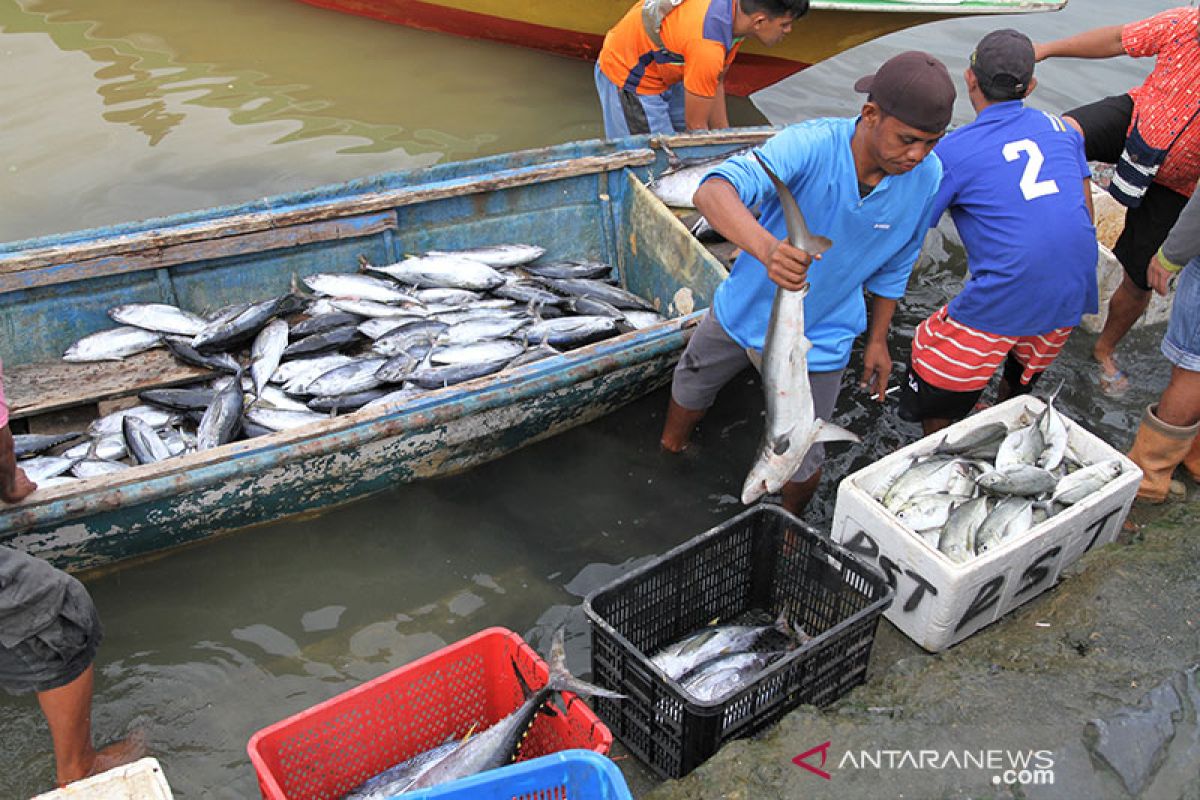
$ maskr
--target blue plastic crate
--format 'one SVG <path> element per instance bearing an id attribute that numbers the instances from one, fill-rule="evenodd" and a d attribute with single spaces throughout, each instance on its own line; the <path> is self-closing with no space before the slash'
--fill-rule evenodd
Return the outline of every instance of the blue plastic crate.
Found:
<path id="1" fill-rule="evenodd" d="M 403 800 L 633 800 L 621 771 L 610 759 L 591 751 L 576 749 L 564 751 L 514 764 L 427 790 L 403 794 Z"/>

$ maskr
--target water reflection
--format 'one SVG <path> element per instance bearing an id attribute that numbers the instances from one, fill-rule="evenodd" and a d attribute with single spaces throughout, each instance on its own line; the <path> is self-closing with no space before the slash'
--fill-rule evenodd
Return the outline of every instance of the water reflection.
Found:
<path id="1" fill-rule="evenodd" d="M 352 52 L 333 53 L 347 44 L 324 41 L 316 28 L 299 31 L 301 41 L 271 38 L 272 17 L 247 11 L 244 4 L 214 2 L 185 4 L 125 4 L 95 0 L 91 2 L 42 2 L 11 0 L 0 4 L 0 23 L 7 33 L 45 33 L 62 52 L 81 52 L 100 65 L 93 74 L 104 106 L 103 120 L 133 127 L 154 147 L 183 123 L 191 106 L 222 109 L 237 126 L 284 120 L 294 123 L 288 133 L 273 140 L 275 144 L 325 136 L 347 137 L 355 143 L 340 146 L 338 153 L 381 153 L 399 149 L 411 155 L 460 157 L 477 153 L 497 141 L 497 134 L 481 132 L 459 135 L 451 132 L 472 130 L 465 117 L 471 106 L 457 101 L 432 110 L 426 96 L 430 87 L 426 80 L 379 80 L 386 54 L 377 52 L 371 57 L 354 57 Z M 391 49 L 403 43 L 409 65 L 433 62 L 443 38 L 391 30 L 396 36 Z M 391 108 L 420 108 L 420 125 L 396 124 Z M 263 52 L 264 48 L 295 47 L 314 58 L 284 60 Z M 316 23 L 320 13 L 300 9 L 296 15 L 299 22 Z M 195 46 L 208 33 L 202 47 Z"/>

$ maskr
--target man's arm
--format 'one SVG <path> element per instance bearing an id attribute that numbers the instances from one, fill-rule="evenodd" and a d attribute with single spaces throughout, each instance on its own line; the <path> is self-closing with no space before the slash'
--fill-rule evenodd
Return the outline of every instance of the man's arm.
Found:
<path id="1" fill-rule="evenodd" d="M 708 129 L 715 104 L 715 98 L 697 95 L 689 91 L 685 91 L 685 124 L 689 131 Z"/>
<path id="2" fill-rule="evenodd" d="M 887 387 L 891 372 L 892 364 L 887 340 L 891 321 L 898 303 L 898 300 L 872 295 L 870 317 L 864 352 L 864 370 L 860 385 L 864 389 L 872 390 L 877 395 L 876 400 L 881 403 L 885 401 Z"/>
<path id="3" fill-rule="evenodd" d="M 1035 45 L 1035 59 L 1039 61 L 1053 57 L 1066 57 L 1098 59 L 1111 57 L 1125 54 L 1122 38 L 1123 25 L 1114 25 L 1088 31 L 1074 36 Z"/>
<path id="4" fill-rule="evenodd" d="M 694 196 L 695 209 L 703 214 L 713 228 L 730 242 L 753 256 L 765 265 L 769 278 L 783 289 L 798 290 L 805 286 L 807 269 L 813 258 L 806 252 L 778 239 L 763 227 L 742 202 L 738 192 L 730 182 L 718 176 L 704 181 Z"/>
<path id="5" fill-rule="evenodd" d="M 709 113 L 709 121 L 708 128 L 714 130 L 718 130 L 730 128 L 724 84 L 724 74 L 718 83 L 716 93 L 713 99 L 712 107 Z"/>
<path id="6" fill-rule="evenodd" d="M 1200 188 L 1197 189 L 1183 209 L 1160 250 L 1152 258 L 1149 265 L 1147 279 L 1151 287 L 1161 295 L 1167 294 L 1171 278 L 1180 271 L 1187 263 L 1200 254 Z"/>
<path id="7" fill-rule="evenodd" d="M 11 432 L 6 423 L 0 430 L 0 499 L 7 503 L 15 503 L 21 501 L 35 490 L 36 486 L 16 464 L 14 444 Z"/>

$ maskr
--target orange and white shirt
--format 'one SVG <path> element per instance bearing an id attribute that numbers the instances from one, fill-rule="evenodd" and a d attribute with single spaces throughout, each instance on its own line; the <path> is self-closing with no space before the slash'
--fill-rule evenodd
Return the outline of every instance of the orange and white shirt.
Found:
<path id="1" fill-rule="evenodd" d="M 1160 184 L 1187 197 L 1192 195 L 1200 176 L 1200 81 L 1200 8 L 1181 7 L 1163 12 L 1144 20 L 1125 25 L 1122 30 L 1122 45 L 1128 55 L 1135 57 L 1157 56 L 1154 69 L 1142 85 L 1128 92 L 1134 101 L 1134 116 L 1139 131 L 1150 147 L 1170 149 L 1155 179 Z M 1182 128 L 1182 133 L 1172 146 L 1172 141 Z"/>
<path id="2" fill-rule="evenodd" d="M 646 95 L 660 94 L 681 81 L 688 92 L 701 97 L 714 97 L 724 72 L 732 62 L 742 42 L 733 35 L 734 0 L 685 0 L 664 18 L 659 34 L 666 50 L 657 47 L 646 32 L 642 18 L 642 4 L 639 0 L 607 34 L 598 61 L 600 69 L 616 86 L 628 91 Z"/>

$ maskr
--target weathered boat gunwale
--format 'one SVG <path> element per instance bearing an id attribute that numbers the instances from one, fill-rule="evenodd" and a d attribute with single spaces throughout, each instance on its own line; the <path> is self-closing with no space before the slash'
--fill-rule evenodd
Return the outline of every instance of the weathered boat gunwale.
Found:
<path id="1" fill-rule="evenodd" d="M 415 187 L 407 187 L 350 198 L 304 204 L 284 209 L 244 213 L 231 217 L 199 221 L 176 227 L 165 233 L 152 230 L 114 236 L 95 241 L 51 246 L 6 255 L 0 251 L 0 277 L 53 266 L 56 279 L 48 282 L 66 282 L 90 274 L 91 260 L 113 256 L 126 256 L 144 251 L 155 251 L 196 242 L 281 229 L 286 227 L 328 221 L 330 217 L 358 216 L 436 200 L 530 185 L 536 183 L 612 171 L 628 166 L 645 166 L 656 159 L 648 148 L 618 152 L 611 155 L 577 158 L 548 164 L 505 171 L 483 179 L 452 181 Z M 27 285 L 7 287 L 0 282 L 0 292 L 16 290 L 39 284 L 31 282 Z M 147 263 L 141 269 L 154 269 L 163 264 Z"/>

